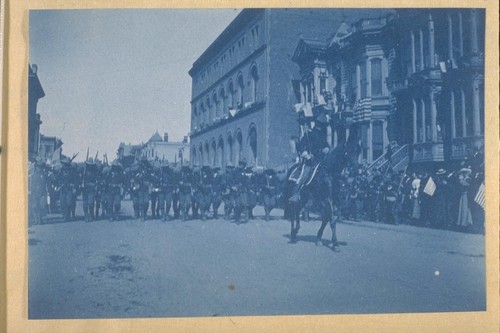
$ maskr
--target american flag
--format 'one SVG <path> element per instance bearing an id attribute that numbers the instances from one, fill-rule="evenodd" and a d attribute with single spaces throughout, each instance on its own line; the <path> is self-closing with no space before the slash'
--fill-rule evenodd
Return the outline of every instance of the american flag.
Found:
<path id="1" fill-rule="evenodd" d="M 474 201 L 484 209 L 485 197 L 485 189 L 484 182 L 483 182 L 478 189 L 478 191 L 475 197 Z"/>
<path id="2" fill-rule="evenodd" d="M 429 180 L 428 180 L 426 185 L 423 191 L 425 193 L 429 195 L 429 196 L 433 196 L 433 193 L 434 195 L 436 189 L 436 185 L 432 178 L 433 177 L 429 177 Z"/>

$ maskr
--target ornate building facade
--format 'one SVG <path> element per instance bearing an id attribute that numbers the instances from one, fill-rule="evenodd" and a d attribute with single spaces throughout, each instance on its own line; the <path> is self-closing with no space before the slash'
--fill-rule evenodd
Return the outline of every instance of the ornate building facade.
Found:
<path id="1" fill-rule="evenodd" d="M 293 59 L 300 67 L 300 103 L 313 109 L 325 105 L 325 97 L 330 96 L 332 123 L 330 142 L 334 147 L 339 140 L 344 140 L 355 123 L 361 148 L 360 160 L 372 164 L 383 161 L 383 155 L 387 145 L 397 149 L 399 168 L 403 168 L 410 162 L 415 165 L 426 166 L 434 165 L 438 162 L 453 162 L 471 155 L 474 150 L 484 145 L 484 10 L 474 9 L 404 9 L 382 16 L 362 19 L 351 25 L 341 23 L 332 38 L 322 41 L 315 41 L 302 38 L 296 47 Z"/>
<path id="2" fill-rule="evenodd" d="M 292 59 L 295 46 L 300 37 L 326 40 L 331 33 L 331 28 L 340 25 L 346 16 L 351 22 L 378 12 L 383 13 L 379 10 L 341 9 L 244 9 L 235 19 L 194 63 L 189 73 L 192 79 L 190 154 L 191 164 L 218 166 L 235 165 L 244 159 L 249 165 L 279 168 L 290 164 L 297 156 L 290 150 L 289 139 L 299 133 L 296 115 L 289 110 L 300 99 L 296 85 L 297 79 L 296 65 Z"/>

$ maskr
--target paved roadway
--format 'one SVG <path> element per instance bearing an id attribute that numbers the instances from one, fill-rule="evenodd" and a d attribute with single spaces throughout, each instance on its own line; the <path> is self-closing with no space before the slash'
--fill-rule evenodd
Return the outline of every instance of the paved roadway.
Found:
<path id="1" fill-rule="evenodd" d="M 296 245 L 289 242 L 289 223 L 280 218 L 282 211 L 275 211 L 273 220 L 267 222 L 261 219 L 262 209 L 256 208 L 257 218 L 245 224 L 238 224 L 224 220 L 152 221 L 141 222 L 127 217 L 117 222 L 101 221 L 86 223 L 82 220 L 65 223 L 55 218 L 48 224 L 29 227 L 29 318 L 89 318 L 168 317 L 312 314 L 472 311 L 485 309 L 485 273 L 484 236 L 408 226 L 396 226 L 366 222 L 346 222 L 337 225 L 341 252 L 334 252 L 326 246 L 331 235 L 328 226 L 324 233 L 324 246 L 315 246 L 314 240 L 320 221 L 303 222 Z M 124 202 L 123 212 L 131 214 L 130 202 Z"/>

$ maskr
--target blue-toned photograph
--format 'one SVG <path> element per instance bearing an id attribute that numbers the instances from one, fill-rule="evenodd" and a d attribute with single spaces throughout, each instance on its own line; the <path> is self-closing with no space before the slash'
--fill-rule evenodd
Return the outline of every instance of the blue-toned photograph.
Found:
<path id="1" fill-rule="evenodd" d="M 326 8 L 218 9 L 143 9 L 29 10 L 28 116 L 28 319 L 148 318 L 413 313 L 486 311 L 485 232 L 485 67 L 485 8 L 358 9 Z"/>

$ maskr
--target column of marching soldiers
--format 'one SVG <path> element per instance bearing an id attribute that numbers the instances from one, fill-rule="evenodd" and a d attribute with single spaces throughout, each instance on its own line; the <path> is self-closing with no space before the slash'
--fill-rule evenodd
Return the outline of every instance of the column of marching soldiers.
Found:
<path id="1" fill-rule="evenodd" d="M 236 167 L 228 166 L 224 169 L 205 166 L 193 168 L 142 159 L 125 168 L 117 161 L 110 164 L 89 158 L 85 163 L 77 164 L 64 157 L 57 169 L 39 161 L 30 163 L 29 188 L 30 224 L 48 223 L 48 216 L 60 213 L 65 221 L 76 219 L 76 199 L 81 197 L 84 216 L 87 222 L 103 219 L 114 221 L 128 217 L 120 215 L 122 199 L 131 199 L 134 211 L 134 218 L 139 220 L 156 219 L 166 221 L 174 219 L 204 219 L 222 217 L 244 223 L 254 217 L 253 210 L 258 205 L 263 205 L 266 221 L 270 216 L 271 210 L 277 207 L 285 208 L 283 217 L 287 217 L 284 189 L 287 179 L 286 170 L 261 169 L 249 167 L 243 160 Z M 454 170 L 440 169 L 433 173 L 417 172 L 393 172 L 390 167 L 383 173 L 377 170 L 373 171 L 362 165 L 352 166 L 345 169 L 341 183 L 341 201 L 337 206 L 336 214 L 339 218 L 354 221 L 371 221 L 392 224 L 407 224 L 473 232 L 484 232 L 484 175 L 481 163 L 483 157 L 476 154 L 476 158 L 465 160 Z M 308 221 L 310 212 L 316 212 L 314 203 L 309 202 L 304 209 L 303 218 Z"/>

